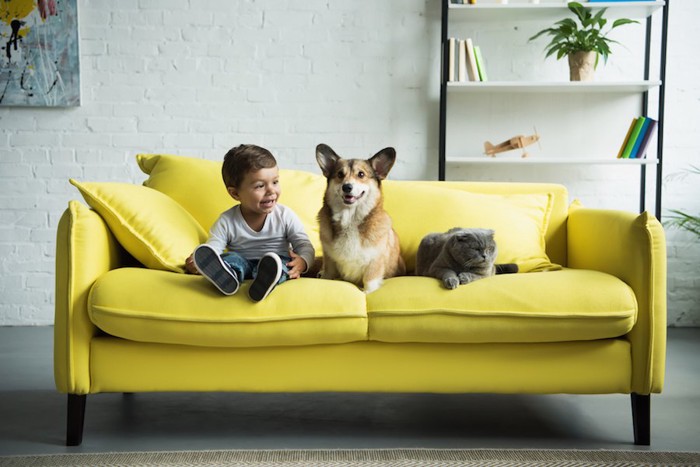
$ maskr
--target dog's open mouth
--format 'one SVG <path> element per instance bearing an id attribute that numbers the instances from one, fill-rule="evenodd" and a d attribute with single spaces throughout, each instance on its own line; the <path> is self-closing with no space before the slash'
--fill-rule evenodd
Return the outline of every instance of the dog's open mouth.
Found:
<path id="1" fill-rule="evenodd" d="M 360 195 L 356 196 L 349 194 L 344 194 L 343 196 L 343 200 L 346 205 L 350 205 L 355 203 L 358 200 L 363 197 L 365 193 L 363 191 Z"/>

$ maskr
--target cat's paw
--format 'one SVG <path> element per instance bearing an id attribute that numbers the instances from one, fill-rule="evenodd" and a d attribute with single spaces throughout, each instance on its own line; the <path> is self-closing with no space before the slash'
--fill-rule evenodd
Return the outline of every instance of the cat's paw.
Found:
<path id="1" fill-rule="evenodd" d="M 451 290 L 456 288 L 460 285 L 460 281 L 457 277 L 453 276 L 445 278 L 443 278 L 443 284 L 446 288 Z"/>
<path id="2" fill-rule="evenodd" d="M 472 274 L 468 273 L 461 273 L 458 275 L 459 283 L 462 284 L 467 284 L 473 281 L 474 280 L 474 276 Z"/>

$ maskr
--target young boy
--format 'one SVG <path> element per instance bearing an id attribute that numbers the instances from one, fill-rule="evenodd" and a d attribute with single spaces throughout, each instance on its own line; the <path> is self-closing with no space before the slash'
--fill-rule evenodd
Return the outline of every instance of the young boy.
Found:
<path id="1" fill-rule="evenodd" d="M 221 214 L 210 230 L 210 236 L 206 243 L 198 246 L 186 262 L 187 271 L 193 273 L 199 272 L 210 281 L 224 294 L 232 295 L 237 292 L 241 281 L 253 278 L 248 294 L 251 299 L 257 302 L 265 298 L 277 285 L 288 279 L 295 279 L 305 272 L 314 260 L 315 251 L 297 215 L 290 209 L 278 203 L 281 192 L 277 162 L 269 150 L 253 145 L 240 145 L 228 151 L 224 158 L 222 176 L 229 195 L 240 203 Z"/>

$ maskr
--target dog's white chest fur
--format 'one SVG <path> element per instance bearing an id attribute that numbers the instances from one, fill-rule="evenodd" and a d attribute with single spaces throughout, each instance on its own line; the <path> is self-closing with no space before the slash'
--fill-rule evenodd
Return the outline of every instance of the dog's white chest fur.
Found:
<path id="1" fill-rule="evenodd" d="M 357 227 L 358 224 L 355 216 L 364 214 L 358 213 L 356 209 L 346 209 L 334 214 L 333 220 L 341 226 L 340 234 L 335 237 L 331 245 L 324 245 L 324 249 L 328 252 L 335 261 L 340 272 L 343 277 L 352 282 L 361 283 L 365 272 L 369 264 L 381 254 L 381 248 L 368 244 L 363 239 Z"/>

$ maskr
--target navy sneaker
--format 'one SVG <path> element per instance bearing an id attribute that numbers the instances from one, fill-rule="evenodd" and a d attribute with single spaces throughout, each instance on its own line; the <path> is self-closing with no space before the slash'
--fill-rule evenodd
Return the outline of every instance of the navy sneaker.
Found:
<path id="1" fill-rule="evenodd" d="M 254 301 L 258 302 L 267 297 L 277 284 L 281 276 L 282 270 L 282 263 L 280 257 L 276 254 L 271 252 L 266 254 L 259 260 L 257 274 L 249 289 L 249 297 Z"/>
<path id="2" fill-rule="evenodd" d="M 239 285 L 239 281 L 235 272 L 224 262 L 219 254 L 210 246 L 206 244 L 202 244 L 196 248 L 193 255 L 194 263 L 198 271 L 213 284 L 224 294 L 229 295 L 233 295 L 238 291 Z"/>

